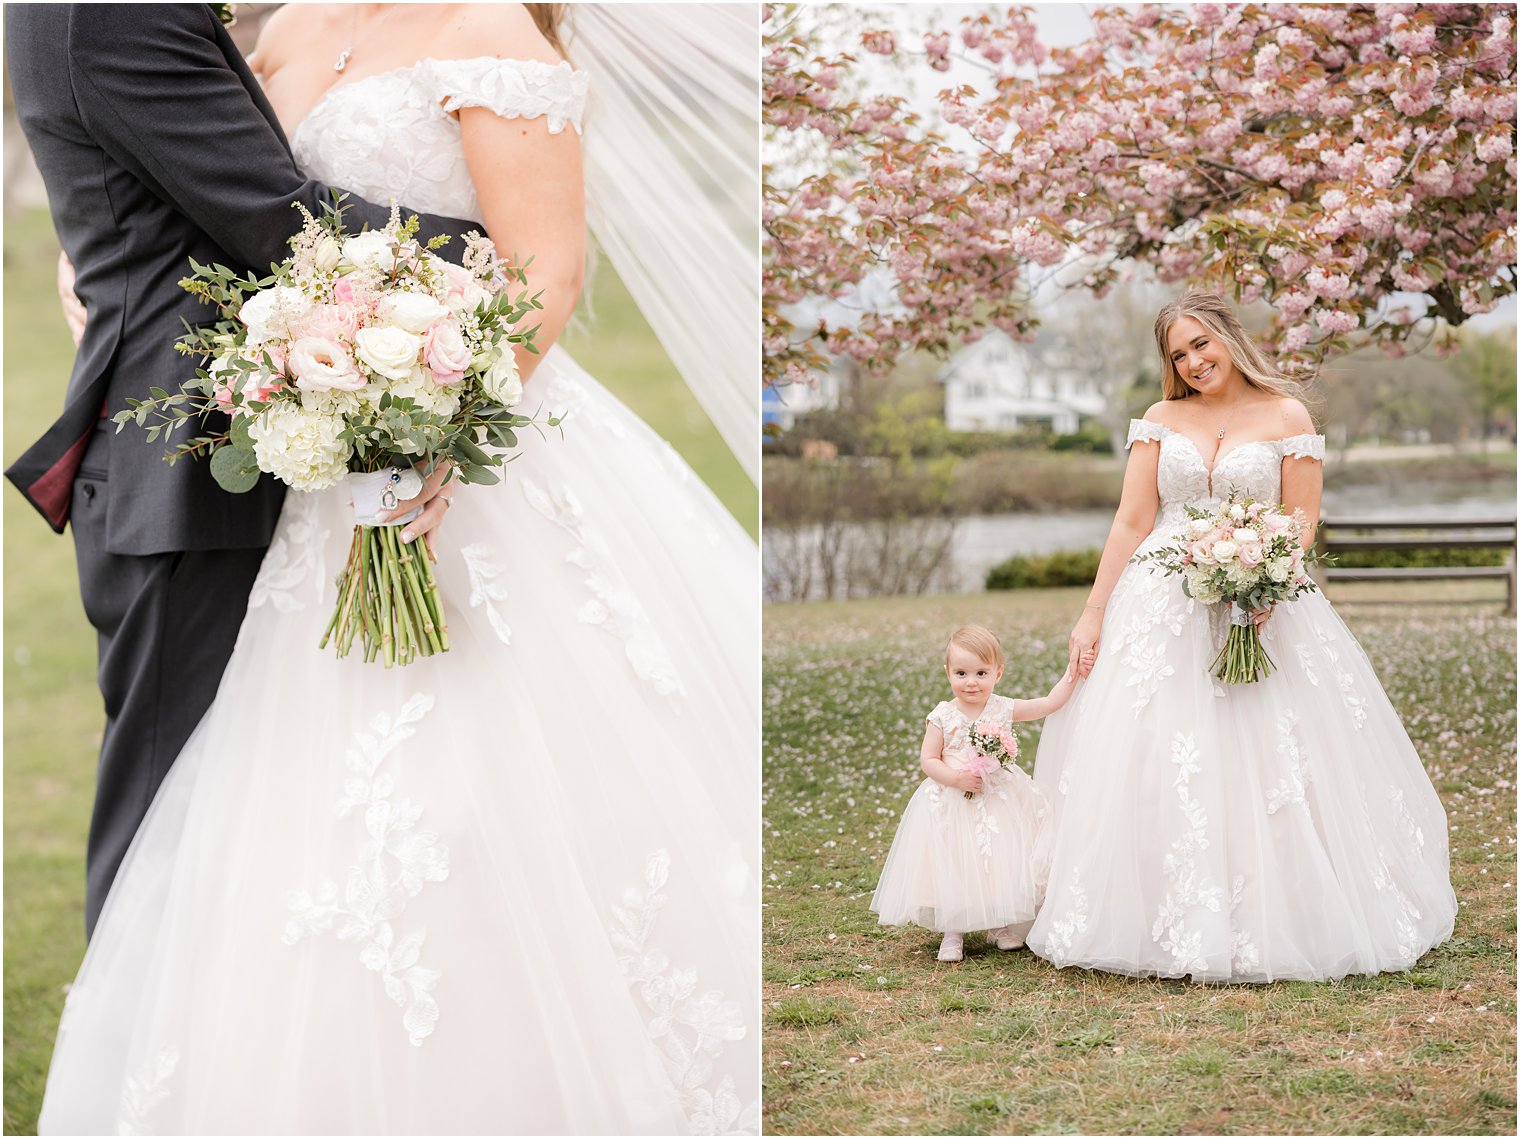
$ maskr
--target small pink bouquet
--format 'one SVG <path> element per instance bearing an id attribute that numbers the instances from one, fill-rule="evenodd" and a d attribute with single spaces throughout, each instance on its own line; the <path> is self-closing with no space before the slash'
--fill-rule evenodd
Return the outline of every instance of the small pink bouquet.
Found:
<path id="1" fill-rule="evenodd" d="M 1254 614 L 1317 589 L 1305 568 L 1322 558 L 1306 554 L 1299 539 L 1306 521 L 1301 510 L 1288 513 L 1281 505 L 1233 495 L 1212 511 L 1187 506 L 1189 520 L 1185 540 L 1138 557 L 1136 561 L 1153 561 L 1170 574 L 1181 574 L 1186 595 L 1206 604 L 1230 603 L 1231 625 L 1226 641 L 1210 667 L 1210 674 L 1226 683 L 1251 683 L 1271 674 L 1276 665 L 1262 645 Z"/>
<path id="2" fill-rule="evenodd" d="M 968 765 L 968 770 L 984 778 L 995 770 L 1011 768 L 1014 764 L 1019 750 L 1017 738 L 1010 725 L 1003 725 L 991 720 L 981 720 L 970 726 L 968 733 L 968 739 L 976 753 Z M 964 792 L 966 799 L 974 798 L 973 792 Z"/>
<path id="3" fill-rule="evenodd" d="M 267 472 L 298 491 L 318 491 L 344 483 L 354 500 L 355 527 L 349 555 L 338 581 L 338 602 L 320 647 L 332 640 L 340 657 L 359 639 L 367 662 L 381 657 L 387 667 L 446 650 L 450 642 L 429 549 L 399 541 L 396 529 L 415 515 L 381 520 L 397 503 L 420 493 L 424 472 L 449 463 L 449 478 L 465 483 L 494 483 L 519 430 L 538 422 L 513 410 L 523 396 L 514 348 L 535 352 L 528 316 L 542 305 L 526 293 L 524 267 L 500 260 L 491 242 L 475 232 L 466 236 L 462 266 L 449 264 L 432 252 L 448 238 L 418 243 L 416 217 L 403 221 L 395 208 L 385 228 L 350 234 L 343 227 L 341 198 L 319 220 L 301 207 L 306 224 L 291 240 L 292 254 L 263 279 L 196 264 L 180 286 L 220 310 L 219 324 L 189 330 L 175 347 L 205 363 L 177 394 L 158 389 L 114 416 L 119 431 L 129 420 L 147 428 L 149 441 L 167 437 L 194 417 L 206 433 L 179 443 L 165 457 L 171 463 L 186 455 L 209 457 L 210 474 L 229 493 L 246 492 Z"/>

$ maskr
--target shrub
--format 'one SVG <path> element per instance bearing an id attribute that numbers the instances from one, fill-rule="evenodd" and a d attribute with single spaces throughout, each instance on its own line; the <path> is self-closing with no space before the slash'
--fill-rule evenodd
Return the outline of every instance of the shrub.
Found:
<path id="1" fill-rule="evenodd" d="M 986 586 L 987 590 L 999 590 L 1077 586 L 1091 584 L 1096 575 L 1102 550 L 1090 549 L 1077 551 L 1058 551 L 1043 555 L 1015 555 L 992 567 L 987 573 Z"/>

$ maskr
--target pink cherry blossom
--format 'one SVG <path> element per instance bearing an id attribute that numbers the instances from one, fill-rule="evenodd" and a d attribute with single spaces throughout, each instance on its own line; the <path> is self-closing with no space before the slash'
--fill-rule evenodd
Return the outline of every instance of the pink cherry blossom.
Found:
<path id="1" fill-rule="evenodd" d="M 877 72 L 860 73 L 850 49 L 887 53 L 898 45 L 869 27 L 841 35 L 848 8 L 811 22 L 804 7 L 766 8 L 765 344 L 767 382 L 827 367 L 827 354 L 844 355 L 877 370 L 922 347 L 941 352 L 987 326 L 1030 337 L 1029 284 L 1079 251 L 1088 258 L 1074 285 L 1102 293 L 1137 261 L 1170 281 L 1207 283 L 1264 300 L 1278 311 L 1267 337 L 1287 366 L 1306 365 L 1368 337 L 1391 352 L 1420 327 L 1457 325 L 1514 291 L 1515 59 L 1512 8 L 1483 6 L 1228 4 L 1186 11 L 1161 7 L 1098 10 L 1089 41 L 1054 49 L 1043 44 L 1028 9 L 978 14 L 929 33 L 907 64 L 944 73 L 957 47 L 981 58 L 989 77 L 943 93 L 940 126 L 903 100 Z M 860 309 L 847 328 L 796 325 L 780 310 L 809 297 L 831 297 L 850 307 L 862 282 L 886 272 L 891 311 Z M 1415 322 L 1385 301 L 1395 291 L 1423 293 L 1432 317 Z"/>

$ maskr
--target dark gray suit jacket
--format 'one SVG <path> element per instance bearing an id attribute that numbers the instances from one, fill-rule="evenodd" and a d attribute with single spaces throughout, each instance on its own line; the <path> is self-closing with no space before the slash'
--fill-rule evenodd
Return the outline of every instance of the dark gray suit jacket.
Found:
<path id="1" fill-rule="evenodd" d="M 192 259 L 260 273 L 288 254 L 287 240 L 300 226 L 295 200 L 317 214 L 330 188 L 299 173 L 275 115 L 238 50 L 208 4 L 5 4 L 6 59 L 19 117 L 46 184 L 56 232 L 77 273 L 75 290 L 89 313 L 60 419 L 5 473 L 60 533 L 68 519 L 74 473 L 100 415 L 126 409 L 125 397 L 146 398 L 152 385 L 174 390 L 194 373 L 194 361 L 172 350 L 185 321 L 207 324 L 216 315 L 178 287 Z M 179 550 L 267 546 L 282 500 L 282 487 L 267 476 L 248 494 L 231 495 L 217 487 L 203 461 L 163 462 L 163 449 L 131 425 L 110 442 L 107 547 L 111 553 L 140 555 Z M 421 215 L 423 239 L 444 231 L 456 237 L 444 251 L 458 257 L 461 235 L 479 224 Z M 350 197 L 349 229 L 384 225 L 390 210 Z"/>

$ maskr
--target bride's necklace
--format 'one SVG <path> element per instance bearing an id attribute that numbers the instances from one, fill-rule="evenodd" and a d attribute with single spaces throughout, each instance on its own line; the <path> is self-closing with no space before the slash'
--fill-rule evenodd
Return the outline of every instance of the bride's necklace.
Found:
<path id="1" fill-rule="evenodd" d="M 334 72 L 343 73 L 355 49 L 363 39 L 368 39 L 375 26 L 384 20 L 386 13 L 381 13 L 366 29 L 363 37 L 358 36 L 358 11 L 359 5 L 355 4 L 347 46 L 341 50 L 333 66 Z"/>
<path id="2" fill-rule="evenodd" d="M 1216 441 L 1223 441 L 1229 426 L 1240 407 L 1245 401 L 1243 397 L 1235 402 L 1224 419 L 1220 422 L 1216 432 Z M 1205 411 L 1210 410 L 1205 403 Z"/>

